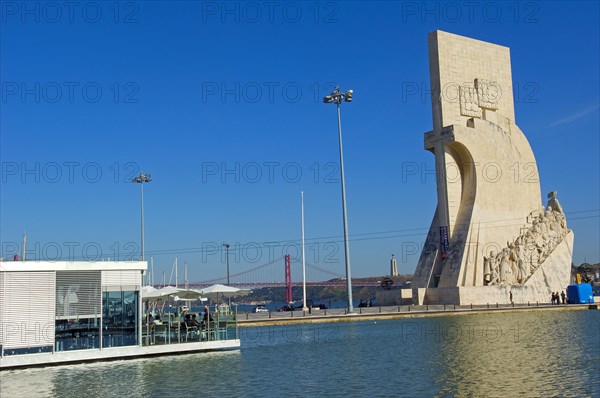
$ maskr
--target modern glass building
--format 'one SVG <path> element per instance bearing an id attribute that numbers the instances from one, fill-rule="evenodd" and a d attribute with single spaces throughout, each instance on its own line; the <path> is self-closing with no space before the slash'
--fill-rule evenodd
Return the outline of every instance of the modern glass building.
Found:
<path id="1" fill-rule="evenodd" d="M 55 352 L 125 346 L 139 345 L 141 337 L 140 322 L 140 296 L 142 273 L 146 268 L 146 262 L 2 262 L 0 270 L 0 356 L 6 356 L 45 352 Z"/>
<path id="2" fill-rule="evenodd" d="M 239 348 L 239 340 L 217 342 L 213 341 L 175 346 L 147 347 L 142 345 L 142 276 L 147 267 L 147 262 L 59 262 L 12 261 L 0 263 L 0 369 L 13 367 L 38 365 L 154 355 L 164 353 Z"/>

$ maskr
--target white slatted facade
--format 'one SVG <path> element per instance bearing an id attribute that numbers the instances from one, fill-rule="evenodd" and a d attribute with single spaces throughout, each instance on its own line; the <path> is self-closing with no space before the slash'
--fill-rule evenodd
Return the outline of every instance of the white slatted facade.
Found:
<path id="1" fill-rule="evenodd" d="M 4 293 L 4 281 L 5 277 L 3 272 L 0 272 L 0 347 L 3 343 L 4 339 L 4 331 L 3 324 L 8 318 L 5 316 L 4 311 L 5 296 Z"/>
<path id="2" fill-rule="evenodd" d="M 101 271 L 56 271 L 56 319 L 73 319 L 96 318 L 101 316 Z"/>
<path id="3" fill-rule="evenodd" d="M 102 271 L 102 291 L 137 291 L 141 290 L 142 275 L 139 270 L 129 270 L 121 271 L 117 270 L 113 271 Z"/>
<path id="4" fill-rule="evenodd" d="M 5 273 L 0 272 L 0 346 L 2 346 L 4 341 L 4 324 L 8 318 L 6 316 L 4 312 L 5 303 L 4 284 L 5 276 L 4 278 Z"/>
<path id="5" fill-rule="evenodd" d="M 55 286 L 55 271 L 33 271 L 29 272 L 0 272 L 0 343 L 4 349 L 52 346 L 54 342 Z"/>

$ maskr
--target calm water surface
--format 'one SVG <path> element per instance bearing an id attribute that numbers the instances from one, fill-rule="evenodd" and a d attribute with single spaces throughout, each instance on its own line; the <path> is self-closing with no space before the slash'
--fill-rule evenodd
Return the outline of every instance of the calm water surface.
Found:
<path id="1" fill-rule="evenodd" d="M 230 352 L 195 354 L 181 356 L 24 370 L 0 372 L 0 397 L 188 397 L 203 396 L 240 397 L 324 396 L 371 397 L 398 396 L 415 397 L 446 396 L 481 397 L 600 397 L 600 311 L 563 311 L 496 314 L 479 314 L 431 318 L 252 328 L 241 329 L 242 350 Z"/>

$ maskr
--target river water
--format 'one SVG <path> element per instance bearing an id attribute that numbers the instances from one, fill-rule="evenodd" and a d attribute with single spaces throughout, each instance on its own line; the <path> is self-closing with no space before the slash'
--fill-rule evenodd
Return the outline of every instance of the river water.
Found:
<path id="1" fill-rule="evenodd" d="M 600 311 L 585 310 L 581 311 L 540 311 L 388 320 L 241 328 L 242 349 L 237 351 L 192 354 L 180 356 L 9 371 L 0 372 L 0 397 L 201 397 L 325 396 L 368 397 L 400 396 L 413 397 L 451 396 L 472 397 L 600 397 Z"/>

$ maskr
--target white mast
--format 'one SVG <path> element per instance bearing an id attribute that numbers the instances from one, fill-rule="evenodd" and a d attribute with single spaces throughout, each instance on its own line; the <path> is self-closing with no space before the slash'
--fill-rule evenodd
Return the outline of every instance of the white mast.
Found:
<path id="1" fill-rule="evenodd" d="M 177 289 L 178 285 L 178 268 L 177 257 L 175 257 L 175 262 L 174 266 L 175 270 L 175 286 Z"/>
<path id="2" fill-rule="evenodd" d="M 151 257 L 151 276 L 150 283 L 151 281 L 151 286 L 154 286 L 154 270 L 153 257 Z"/>
<path id="3" fill-rule="evenodd" d="M 23 235 L 22 253 L 22 261 L 25 261 L 26 259 L 26 245 L 27 237 L 25 232 Z"/>
<path id="4" fill-rule="evenodd" d="M 305 249 L 304 226 L 304 194 L 301 190 L 301 205 L 302 223 L 301 221 L 302 227 L 302 262 L 303 284 L 303 310 L 307 310 L 306 299 L 306 280 L 305 257 Z"/>
<path id="5" fill-rule="evenodd" d="M 188 287 L 188 277 L 187 260 L 184 264 L 184 281 L 185 285 L 184 286 L 187 291 Z"/>

